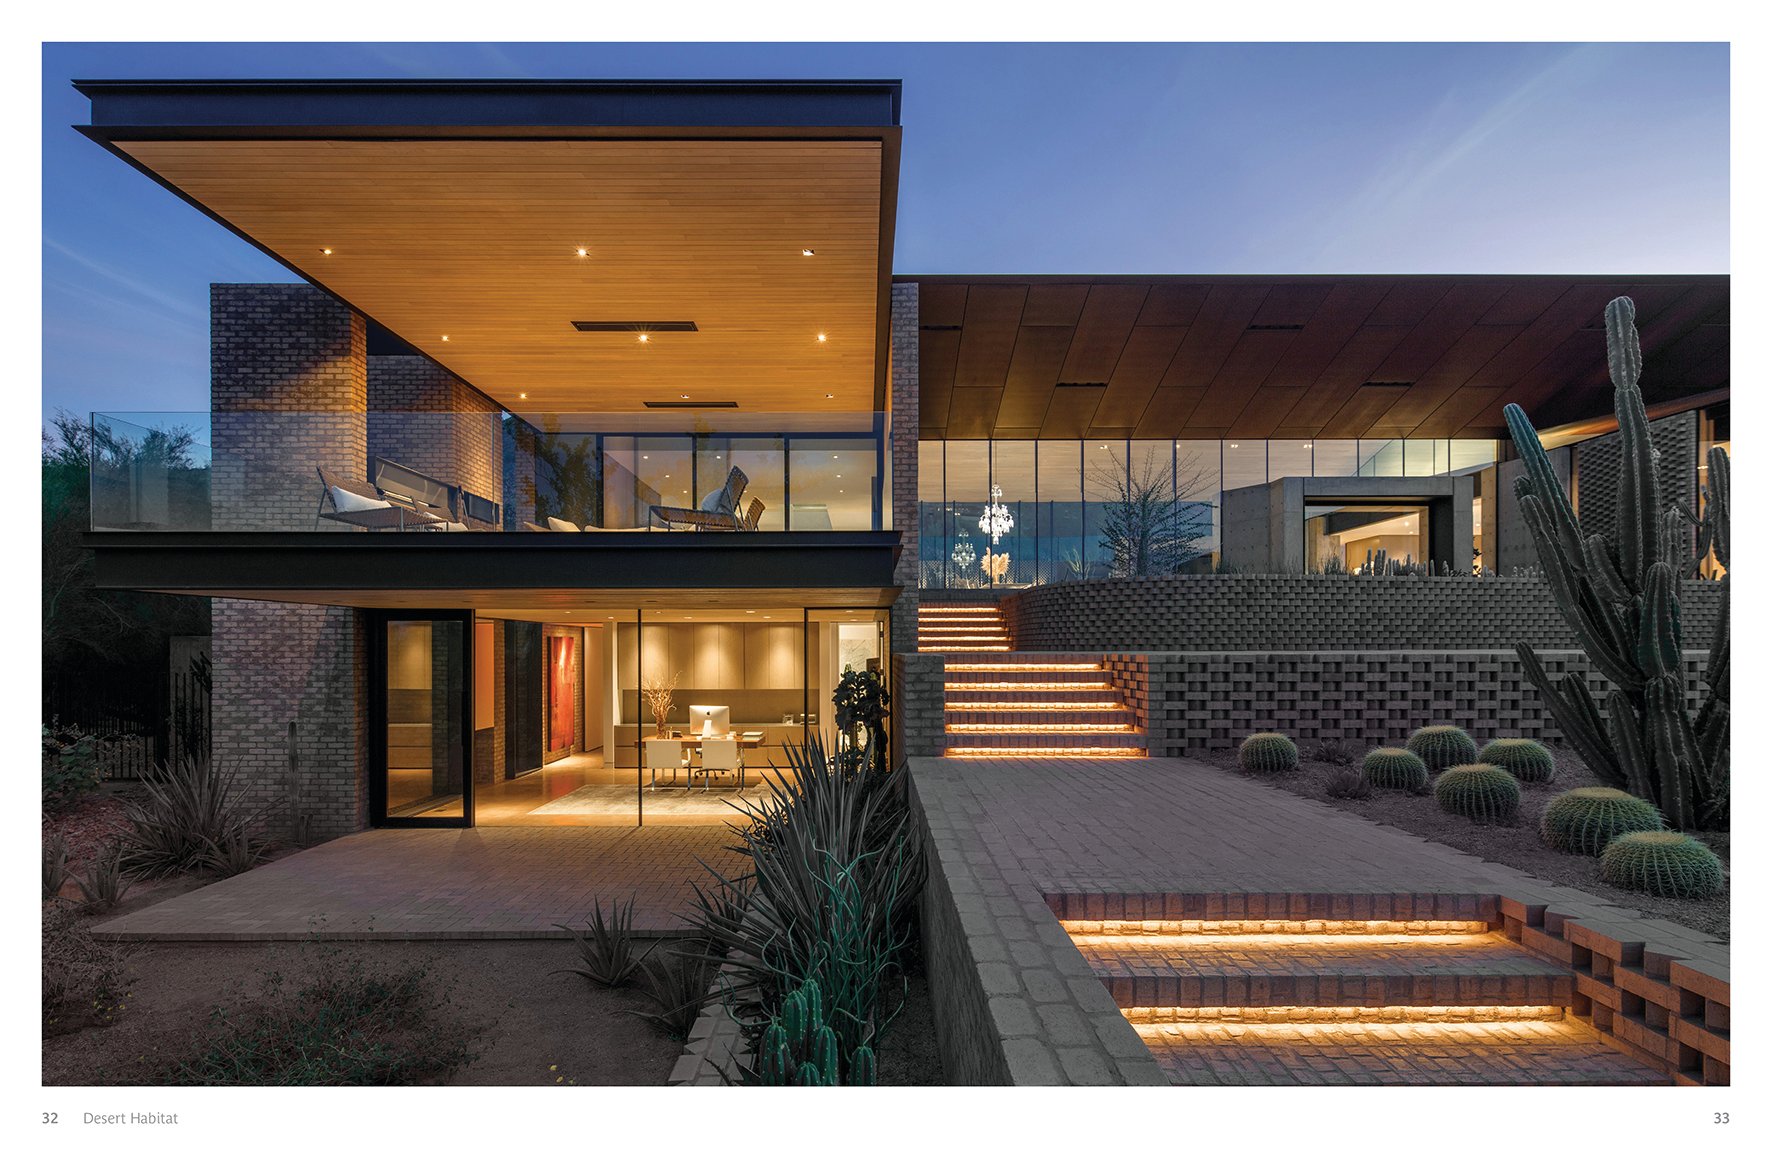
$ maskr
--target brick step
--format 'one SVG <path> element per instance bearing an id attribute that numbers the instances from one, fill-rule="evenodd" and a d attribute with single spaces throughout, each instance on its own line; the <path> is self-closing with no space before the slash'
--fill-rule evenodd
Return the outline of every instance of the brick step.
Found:
<path id="1" fill-rule="evenodd" d="M 1009 732 L 1005 731 L 959 731 L 949 728 L 946 738 L 948 749 L 1013 749 L 1027 751 L 1034 749 L 1089 748 L 1132 750 L 1142 753 L 1145 749 L 1145 735 L 1135 732 L 1114 732 L 1080 728 L 1074 731 Z"/>
<path id="2" fill-rule="evenodd" d="M 1436 1023 L 1401 1022 L 1269 1023 L 1180 1022 L 1133 1025 L 1174 1085 L 1387 1085 L 1410 1084 L 1539 1085 L 1665 1085 L 1669 1077 L 1601 1043 L 1597 1033 L 1574 1018 Z"/>
<path id="3" fill-rule="evenodd" d="M 1400 934 L 1210 934 L 1072 935 L 1084 957 L 1122 1009 L 1270 1007 L 1363 1009 L 1497 1006 L 1562 1008 L 1574 1003 L 1575 975 L 1492 933 Z"/>
<path id="4" fill-rule="evenodd" d="M 1005 664 L 1004 669 L 993 669 L 990 663 L 971 662 L 960 664 L 948 664 L 944 673 L 944 682 L 947 686 L 981 684 L 1000 687 L 1005 684 L 1051 690 L 1053 684 L 1061 684 L 1111 687 L 1111 677 L 1105 670 L 1084 667 L 1032 670 Z"/>
<path id="5" fill-rule="evenodd" d="M 980 746 L 955 746 L 950 743 L 944 754 L 951 757 L 988 759 L 993 758 L 1010 759 L 1061 758 L 1071 759 L 1106 758 L 1145 758 L 1146 751 L 1142 744 L 1136 748 L 1087 746 L 1040 747 L 1020 746 L 1002 747 Z"/>
<path id="6" fill-rule="evenodd" d="M 1034 707 L 1052 707 L 1068 704 L 1086 703 L 1120 705 L 1118 693 L 1105 686 L 1094 688 L 1061 684 L 1039 689 L 988 688 L 969 685 L 957 686 L 950 684 L 944 695 L 950 712 L 956 705 L 1009 703 Z"/>
<path id="7" fill-rule="evenodd" d="M 1009 709 L 994 706 L 988 709 L 957 707 L 950 703 L 947 707 L 947 725 L 950 732 L 970 727 L 993 728 L 1024 728 L 1028 726 L 1091 727 L 1109 726 L 1128 730 L 1134 727 L 1134 717 L 1127 708 L 1117 705 L 1101 709 L 1057 709 L 1036 704 L 1018 705 Z"/>

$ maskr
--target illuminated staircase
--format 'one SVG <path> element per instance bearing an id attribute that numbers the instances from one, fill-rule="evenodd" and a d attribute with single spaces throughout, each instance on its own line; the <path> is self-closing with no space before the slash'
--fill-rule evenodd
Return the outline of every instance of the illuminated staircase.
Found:
<path id="1" fill-rule="evenodd" d="M 1575 974 L 1511 942 L 1484 921 L 1231 920 L 1182 919 L 1130 922 L 1064 921 L 1066 931 L 1174 1084 L 1449 1084 L 1616 1085 L 1667 1084 L 1668 1076 L 1603 1043 L 1600 1035 L 1569 1010 L 1579 1002 Z"/>
<path id="2" fill-rule="evenodd" d="M 999 653 L 1011 650 L 1010 637 L 999 606 L 993 605 L 950 603 L 934 603 L 918 607 L 918 651 L 924 653 Z"/>
<path id="3" fill-rule="evenodd" d="M 946 755 L 982 757 L 1143 757 L 1146 753 L 1145 736 L 1101 661 L 1025 655 L 948 654 L 945 659 Z"/>

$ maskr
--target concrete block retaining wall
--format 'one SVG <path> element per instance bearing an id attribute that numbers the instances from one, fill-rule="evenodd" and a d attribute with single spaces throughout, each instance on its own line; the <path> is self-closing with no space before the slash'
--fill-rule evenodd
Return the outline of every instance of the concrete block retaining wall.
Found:
<path id="1" fill-rule="evenodd" d="M 1538 649 L 1572 648 L 1576 645 L 1543 580 L 1534 578 L 1398 578 L 1280 575 L 1199 576 L 1052 584 L 1004 594 L 999 598 L 1014 647 L 1020 651 L 1176 651 L 1486 649 L 1526 642 Z M 1707 647 L 1721 606 L 1721 584 L 1694 580 L 1683 585 L 1682 618 L 1687 647 Z"/>

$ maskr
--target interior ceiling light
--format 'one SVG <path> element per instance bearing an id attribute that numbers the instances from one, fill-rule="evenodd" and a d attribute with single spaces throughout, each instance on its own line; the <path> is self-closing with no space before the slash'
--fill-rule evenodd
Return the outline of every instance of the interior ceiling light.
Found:
<path id="1" fill-rule="evenodd" d="M 321 253 L 328 256 L 333 254 L 333 249 L 326 247 L 321 249 Z"/>
<path id="2" fill-rule="evenodd" d="M 576 256 L 583 258 L 588 257 L 588 248 L 580 246 L 576 250 Z"/>
<path id="3" fill-rule="evenodd" d="M 641 343 L 648 343 L 650 339 L 649 335 L 646 333 L 640 333 L 637 340 Z"/>
<path id="4" fill-rule="evenodd" d="M 811 257 L 815 255 L 814 250 L 810 248 L 805 248 L 801 250 L 804 257 Z"/>
<path id="5" fill-rule="evenodd" d="M 525 400 L 529 397 L 526 392 L 519 392 L 519 398 Z"/>
<path id="6" fill-rule="evenodd" d="M 835 395 L 831 393 L 826 393 L 824 396 L 826 400 L 834 399 Z"/>
<path id="7" fill-rule="evenodd" d="M 822 333 L 817 334 L 817 341 L 821 342 L 821 343 L 826 341 L 826 334 L 821 332 Z"/>

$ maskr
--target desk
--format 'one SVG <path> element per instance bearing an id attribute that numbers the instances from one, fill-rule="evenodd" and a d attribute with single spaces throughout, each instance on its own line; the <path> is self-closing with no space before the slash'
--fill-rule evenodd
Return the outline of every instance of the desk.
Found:
<path id="1" fill-rule="evenodd" d="M 742 791 L 744 784 L 744 762 L 746 750 L 764 747 L 765 732 L 759 731 L 750 731 L 726 736 L 705 737 L 700 735 L 656 736 L 643 737 L 648 741 L 662 741 L 681 745 L 692 750 L 699 749 L 704 741 L 712 739 L 727 742 L 737 741 L 739 749 L 738 787 Z M 692 764 L 688 784 L 692 785 L 694 768 Z M 704 792 L 709 784 L 704 769 Z"/>

